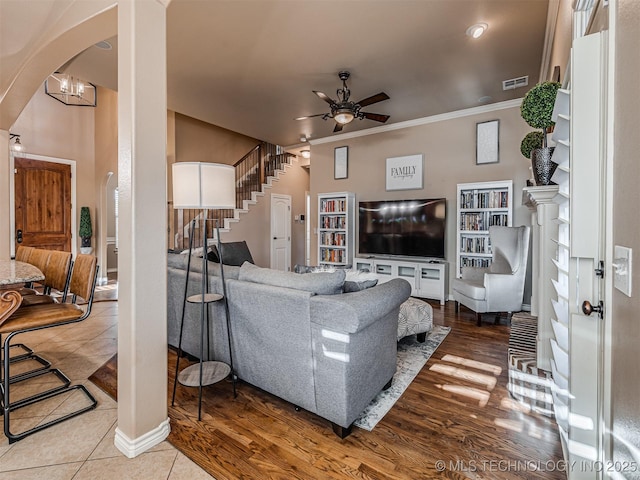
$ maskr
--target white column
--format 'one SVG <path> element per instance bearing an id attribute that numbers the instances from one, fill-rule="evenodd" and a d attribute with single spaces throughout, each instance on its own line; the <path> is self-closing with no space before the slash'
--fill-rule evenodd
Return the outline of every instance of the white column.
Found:
<path id="1" fill-rule="evenodd" d="M 531 312 L 538 317 L 537 354 L 537 367 L 551 372 L 551 366 L 550 362 L 552 355 L 550 340 L 554 336 L 551 324 L 551 317 L 555 315 L 551 302 L 554 292 L 551 279 L 556 277 L 556 267 L 553 262 L 556 257 L 558 233 L 558 205 L 552 201 L 558 193 L 558 185 L 527 187 L 523 189 L 523 202 L 532 212 L 532 286 Z"/>
<path id="2" fill-rule="evenodd" d="M 166 204 L 166 7 L 159 1 L 121 0 L 118 5 L 118 174 L 120 209 L 118 278 L 119 282 L 118 367 L 118 424 L 114 443 L 127 457 L 134 457 L 163 440 L 169 433 L 167 406 L 167 338 L 166 305 L 167 225 Z"/>
<path id="3" fill-rule="evenodd" d="M 9 166 L 10 161 L 9 132 L 5 130 L 0 130 L 0 233 L 0 259 L 8 260 L 10 257 L 10 248 L 12 240 L 10 237 L 11 228 L 10 227 L 10 207 L 11 203 L 10 188 L 10 176 L 11 174 Z"/>

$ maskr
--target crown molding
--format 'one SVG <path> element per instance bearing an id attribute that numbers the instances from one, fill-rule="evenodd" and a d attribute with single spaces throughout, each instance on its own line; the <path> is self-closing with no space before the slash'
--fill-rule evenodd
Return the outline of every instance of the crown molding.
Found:
<path id="1" fill-rule="evenodd" d="M 433 123 L 480 114 L 517 107 L 521 106 L 522 98 L 512 100 L 455 111 L 442 114 L 375 127 L 368 129 L 336 135 L 329 137 L 325 137 L 309 140 L 310 145 L 317 145 L 326 143 L 339 142 L 349 139 L 403 129 Z"/>

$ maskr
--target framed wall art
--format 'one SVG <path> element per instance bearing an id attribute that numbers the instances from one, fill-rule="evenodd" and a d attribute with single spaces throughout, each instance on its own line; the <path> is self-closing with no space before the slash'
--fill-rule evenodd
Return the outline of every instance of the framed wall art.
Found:
<path id="1" fill-rule="evenodd" d="M 499 163 L 499 120 L 491 120 L 493 121 L 480 122 L 476 124 L 477 129 L 476 134 L 476 165 L 484 164 Z"/>
<path id="2" fill-rule="evenodd" d="M 343 146 L 341 147 L 336 147 L 334 150 L 334 179 L 346 179 L 348 176 L 348 146 Z"/>
<path id="3" fill-rule="evenodd" d="M 386 158 L 386 191 L 398 190 L 423 189 L 423 172 L 424 154 L 416 154 L 407 156 Z"/>

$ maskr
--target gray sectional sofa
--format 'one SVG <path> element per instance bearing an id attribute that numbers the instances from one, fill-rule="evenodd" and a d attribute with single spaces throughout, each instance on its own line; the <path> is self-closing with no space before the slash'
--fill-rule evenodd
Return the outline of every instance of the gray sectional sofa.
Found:
<path id="1" fill-rule="evenodd" d="M 238 378 L 332 422 L 335 432 L 343 438 L 349 433 L 353 422 L 370 402 L 391 380 L 396 368 L 398 314 L 400 305 L 410 296 L 410 284 L 404 280 L 398 279 L 357 292 L 341 293 L 345 272 L 297 274 L 264 269 L 245 262 L 241 267 L 224 266 L 230 314 L 234 365 Z M 185 285 L 187 256 L 169 253 L 168 268 L 168 336 L 170 345 L 177 346 Z M 210 339 L 213 359 L 229 362 L 229 352 L 223 302 L 211 304 L 212 325 Z M 190 304 L 186 307 L 182 349 L 197 358 L 200 351 L 200 308 Z M 199 293 L 201 289 L 202 260 L 193 256 L 189 284 L 189 295 Z M 223 293 L 218 264 L 209 262 L 209 291 Z"/>

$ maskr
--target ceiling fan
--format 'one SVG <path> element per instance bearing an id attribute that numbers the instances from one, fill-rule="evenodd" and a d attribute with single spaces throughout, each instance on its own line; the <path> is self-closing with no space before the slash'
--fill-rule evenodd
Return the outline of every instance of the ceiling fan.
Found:
<path id="1" fill-rule="evenodd" d="M 338 101 L 332 99 L 321 91 L 313 91 L 318 97 L 326 102 L 330 105 L 330 112 L 326 113 L 299 117 L 294 120 L 303 120 L 314 117 L 322 117 L 324 121 L 332 117 L 336 122 L 333 132 L 338 132 L 342 130 L 344 125 L 349 123 L 356 118 L 361 119 L 368 119 L 384 123 L 391 117 L 387 115 L 366 112 L 362 112 L 361 108 L 386 100 L 390 98 L 386 93 L 382 92 L 364 99 L 357 102 L 350 101 L 350 91 L 346 85 L 346 81 L 351 74 L 347 71 L 341 71 L 337 74 L 343 83 L 342 88 L 337 90 Z"/>

